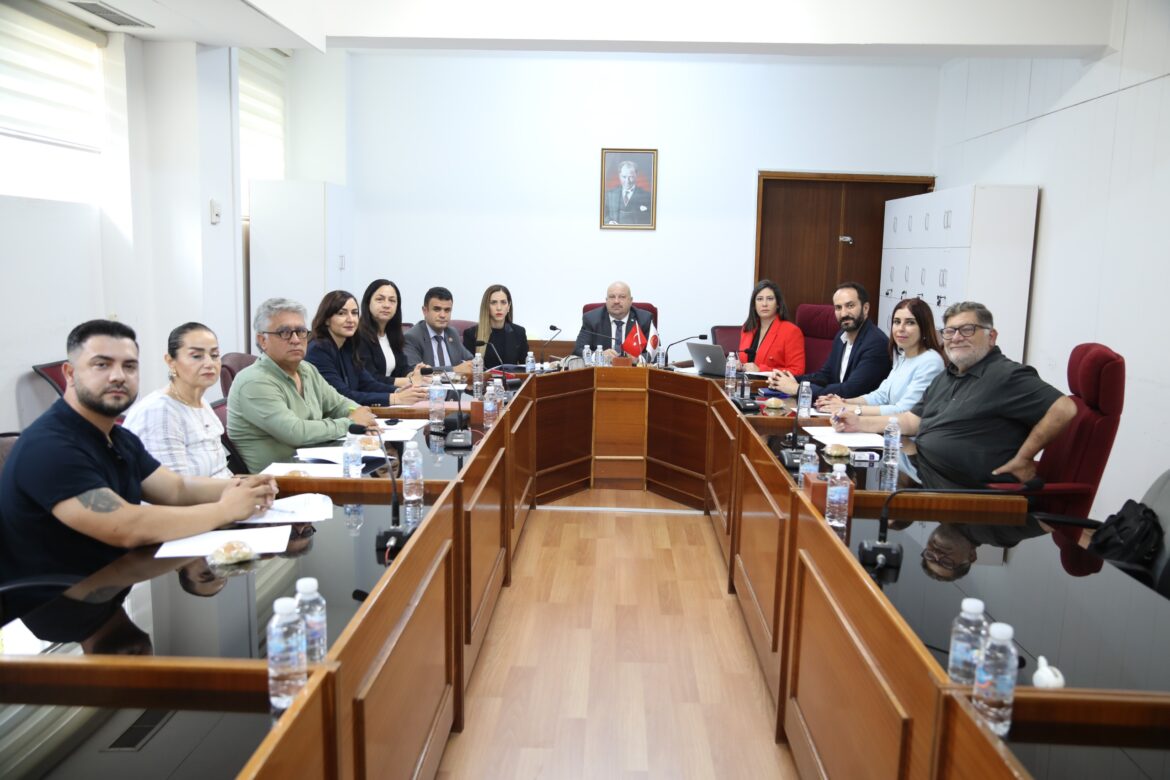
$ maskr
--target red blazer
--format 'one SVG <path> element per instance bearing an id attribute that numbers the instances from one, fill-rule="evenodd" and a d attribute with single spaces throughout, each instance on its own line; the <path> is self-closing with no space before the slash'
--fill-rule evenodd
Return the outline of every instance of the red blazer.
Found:
<path id="1" fill-rule="evenodd" d="M 754 362 L 761 371 L 780 369 L 788 370 L 794 374 L 803 374 L 805 369 L 804 336 L 800 330 L 793 322 L 778 319 L 769 329 L 758 348 Z M 741 332 L 739 360 L 747 363 L 746 349 L 750 348 L 756 331 Z"/>

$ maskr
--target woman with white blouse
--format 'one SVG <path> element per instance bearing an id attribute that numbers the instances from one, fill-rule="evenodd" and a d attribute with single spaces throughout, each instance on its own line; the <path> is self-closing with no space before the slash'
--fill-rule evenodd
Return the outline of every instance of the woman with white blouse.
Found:
<path id="1" fill-rule="evenodd" d="M 201 323 L 189 322 L 174 329 L 168 339 L 166 360 L 170 381 L 166 387 L 148 394 L 132 407 L 123 424 L 140 438 L 148 452 L 162 464 L 178 474 L 222 478 L 231 477 L 221 439 L 225 430 L 204 396 L 206 390 L 219 380 L 221 361 L 218 340 L 212 331 Z"/>

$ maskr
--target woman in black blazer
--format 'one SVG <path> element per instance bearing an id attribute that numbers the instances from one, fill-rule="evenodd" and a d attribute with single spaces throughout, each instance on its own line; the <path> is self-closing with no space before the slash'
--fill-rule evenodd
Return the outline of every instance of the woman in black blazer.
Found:
<path id="1" fill-rule="evenodd" d="M 507 287 L 498 284 L 488 287 L 482 298 L 478 325 L 467 328 L 463 333 L 463 341 L 467 349 L 483 356 L 485 368 L 492 368 L 502 364 L 512 364 L 523 365 L 529 349 L 525 328 L 513 323 L 512 297 Z M 487 342 L 482 346 L 475 346 L 478 339 Z"/>
<path id="2" fill-rule="evenodd" d="M 413 384 L 423 384 L 416 368 L 408 367 L 404 353 L 404 348 L 400 292 L 395 283 L 386 279 L 376 279 L 368 285 L 362 298 L 357 332 L 354 338 L 355 350 L 359 360 L 372 375 L 381 381 L 392 382 L 397 387 L 405 387 Z"/>

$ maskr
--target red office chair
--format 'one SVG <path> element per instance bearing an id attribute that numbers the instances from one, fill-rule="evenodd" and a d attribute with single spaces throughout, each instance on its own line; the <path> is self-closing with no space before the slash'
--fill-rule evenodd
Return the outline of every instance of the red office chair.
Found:
<path id="1" fill-rule="evenodd" d="M 48 382 L 59 395 L 63 395 L 67 385 L 63 370 L 66 360 L 51 362 L 32 366 L 34 372 Z"/>
<path id="2" fill-rule="evenodd" d="M 1077 408 L 1076 415 L 1060 435 L 1045 448 L 1037 465 L 1038 476 L 1045 482 L 1042 488 L 1028 494 L 1039 498 L 1036 509 L 1051 513 L 1084 518 L 1088 516 L 1115 438 L 1124 402 L 1125 378 L 1125 359 L 1106 346 L 1095 343 L 1085 343 L 1074 347 L 1068 362 L 1068 382 L 1071 397 Z M 997 488 L 1011 490 L 1015 485 L 995 484 Z"/>
<path id="3" fill-rule="evenodd" d="M 259 358 L 248 353 L 229 352 L 222 356 L 220 380 L 223 397 L 227 397 L 235 377 L 240 371 L 254 363 Z"/>
<path id="4" fill-rule="evenodd" d="M 658 316 L 658 308 L 653 304 L 645 302 L 638 302 L 636 301 L 631 304 L 635 308 L 650 312 L 652 316 L 652 322 L 657 328 Z M 595 309 L 605 306 L 605 303 L 588 303 L 583 306 L 582 311 L 583 315 Z"/>
<path id="5" fill-rule="evenodd" d="M 742 326 L 734 325 L 720 325 L 718 326 L 712 326 L 710 330 L 710 335 L 712 342 L 720 347 L 724 353 L 738 350 L 742 331 Z"/>
<path id="6" fill-rule="evenodd" d="M 457 319 L 453 319 L 449 321 L 449 326 L 455 333 L 458 340 L 462 340 L 464 330 L 478 325 L 478 321 L 474 321 Z"/>
<path id="7" fill-rule="evenodd" d="M 804 335 L 806 370 L 811 372 L 819 370 L 828 359 L 832 349 L 834 339 L 838 337 L 840 330 L 832 304 L 799 304 L 795 314 L 795 323 Z"/>
<path id="8" fill-rule="evenodd" d="M 228 468 L 234 474 L 248 474 L 250 471 L 244 460 L 227 434 L 227 400 L 222 398 L 212 402 L 211 406 L 225 430 L 221 437 L 221 441 L 228 454 L 227 461 Z"/>

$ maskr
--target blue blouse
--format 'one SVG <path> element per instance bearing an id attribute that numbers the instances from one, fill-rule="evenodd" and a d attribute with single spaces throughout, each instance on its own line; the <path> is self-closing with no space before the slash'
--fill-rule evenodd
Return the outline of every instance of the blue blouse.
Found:
<path id="1" fill-rule="evenodd" d="M 936 350 L 927 349 L 912 358 L 907 358 L 900 350 L 895 358 L 891 372 L 875 391 L 862 397 L 865 405 L 879 406 L 879 415 L 890 416 L 912 409 L 922 397 L 926 389 L 937 375 L 942 372 L 945 363 Z"/>
<path id="2" fill-rule="evenodd" d="M 396 388 L 389 381 L 383 382 L 372 376 L 364 365 L 360 368 L 355 365 L 353 339 L 346 340 L 340 351 L 331 338 L 311 340 L 305 358 L 317 368 L 322 377 L 341 395 L 359 404 L 369 406 L 383 406 L 389 404 L 389 394 L 395 392 Z"/>

